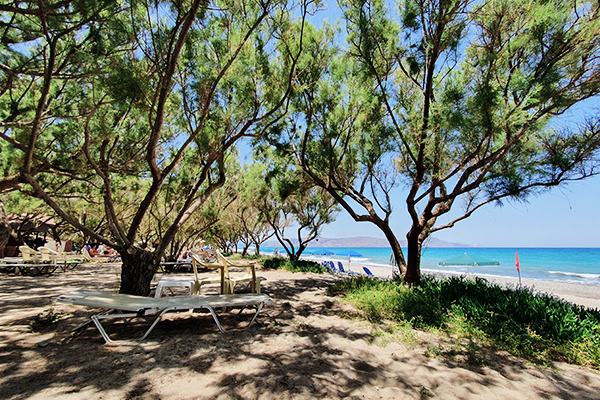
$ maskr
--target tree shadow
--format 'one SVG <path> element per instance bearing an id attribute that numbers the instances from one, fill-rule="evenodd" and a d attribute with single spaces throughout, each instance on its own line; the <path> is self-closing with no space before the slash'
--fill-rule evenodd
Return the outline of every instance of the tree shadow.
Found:
<path id="1" fill-rule="evenodd" d="M 81 322 L 88 320 L 93 310 L 66 305 L 50 304 L 53 298 L 68 291 L 92 286 L 99 289 L 112 290 L 118 287 L 115 275 L 89 268 L 37 280 L 20 277 L 4 277 L 1 298 L 0 382 L 4 399 L 23 399 L 35 396 L 58 396 L 76 393 L 87 398 L 99 398 L 108 393 L 117 393 L 116 397 L 143 399 L 176 397 L 195 398 L 317 398 L 374 398 L 383 397 L 422 398 L 442 386 L 447 368 L 464 371 L 469 367 L 451 359 L 433 360 L 423 356 L 423 347 L 412 351 L 395 344 L 384 350 L 372 344 L 372 331 L 367 323 L 338 317 L 349 307 L 326 294 L 326 288 L 337 278 L 326 275 L 296 274 L 263 281 L 262 291 L 273 297 L 274 303 L 265 307 L 251 328 L 243 330 L 254 313 L 250 309 L 240 313 L 220 313 L 221 322 L 228 332 L 222 335 L 208 313 L 168 313 L 144 342 L 107 346 L 93 325 L 75 335 L 69 331 Z M 498 360 L 485 368 L 469 368 L 471 383 L 493 387 L 502 383 L 489 371 L 490 367 L 509 382 L 518 383 L 524 370 L 553 381 L 552 389 L 538 389 L 539 398 L 558 398 L 597 398 L 598 383 L 592 373 L 563 378 L 558 371 L 535 368 L 516 358 L 494 353 Z M 51 307 L 66 314 L 66 318 L 34 332 L 28 329 L 27 320 Z M 131 337 L 147 328 L 148 322 L 135 320 L 128 324 L 112 322 L 106 328 L 114 337 Z M 177 390 L 178 395 L 169 396 L 170 391 Z"/>

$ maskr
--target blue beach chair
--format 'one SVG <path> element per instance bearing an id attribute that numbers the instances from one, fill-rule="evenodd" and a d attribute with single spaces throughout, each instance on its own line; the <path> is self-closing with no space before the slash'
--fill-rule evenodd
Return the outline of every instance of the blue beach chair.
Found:
<path id="1" fill-rule="evenodd" d="M 338 267 L 341 273 L 344 273 L 352 275 L 360 275 L 359 273 L 351 271 L 345 271 L 342 263 L 340 262 L 338 262 Z"/>
<path id="2" fill-rule="evenodd" d="M 367 275 L 369 277 L 383 280 L 387 280 L 388 278 L 381 276 L 375 276 L 367 267 L 363 267 L 363 269 Z"/>
<path id="3" fill-rule="evenodd" d="M 337 273 L 336 269 L 333 266 L 329 261 L 324 261 L 323 260 L 322 265 L 328 269 L 330 273 Z"/>
<path id="4" fill-rule="evenodd" d="M 337 273 L 339 272 L 336 268 L 334 263 L 332 261 L 328 261 L 328 263 L 332 272 Z"/>

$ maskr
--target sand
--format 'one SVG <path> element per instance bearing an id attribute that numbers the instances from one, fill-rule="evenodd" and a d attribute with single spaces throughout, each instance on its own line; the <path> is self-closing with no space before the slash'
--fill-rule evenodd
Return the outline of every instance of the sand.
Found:
<path id="1" fill-rule="evenodd" d="M 57 295 L 81 288 L 113 290 L 118 287 L 119 264 L 87 264 L 74 270 L 45 277 L 1 275 L 0 307 L 0 399 L 367 399 L 599 399 L 600 373 L 591 369 L 556 362 L 552 367 L 540 367 L 491 348 L 481 348 L 473 358 L 460 351 L 453 339 L 410 330 L 403 339 L 380 333 L 383 326 L 374 326 L 357 317 L 354 309 L 339 299 L 326 296 L 326 288 L 338 276 L 272 271 L 258 271 L 265 279 L 262 291 L 274 297 L 274 303 L 265 307 L 252 328 L 243 330 L 252 313 L 222 314 L 222 322 L 229 333 L 221 334 L 208 314 L 169 313 L 142 344 L 106 345 L 95 328 L 90 327 L 75 335 L 69 331 L 79 323 L 89 319 L 92 310 L 81 307 L 52 303 Z M 580 284 L 575 288 L 562 284 L 536 282 L 538 288 L 585 301 L 598 301 L 597 297 L 584 295 Z M 28 323 L 38 314 L 50 311 L 64 313 L 62 320 L 33 332 Z M 122 323 L 111 325 L 109 331 L 119 338 L 140 332 L 141 324 L 133 323 L 129 326 Z"/>

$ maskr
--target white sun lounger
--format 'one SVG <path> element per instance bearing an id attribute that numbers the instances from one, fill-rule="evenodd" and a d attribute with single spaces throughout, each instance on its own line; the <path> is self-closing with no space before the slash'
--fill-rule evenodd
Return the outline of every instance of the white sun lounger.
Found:
<path id="1" fill-rule="evenodd" d="M 272 303 L 272 298 L 265 294 L 210 295 L 179 296 L 156 298 L 89 290 L 78 290 L 58 297 L 56 301 L 69 304 L 106 309 L 110 310 L 90 316 L 92 321 L 96 326 L 102 336 L 107 343 L 117 342 L 110 339 L 100 321 L 106 319 L 143 317 L 153 315 L 157 316 L 144 335 L 140 338 L 134 340 L 141 341 L 145 339 L 160 320 L 163 315 L 170 311 L 185 311 L 193 309 L 207 309 L 213 317 L 220 331 L 225 332 L 219 321 L 215 308 L 238 307 L 243 308 L 256 305 L 257 310 L 246 329 L 252 325 L 264 305 Z M 111 310 L 117 310 L 117 314 L 110 314 Z M 75 330 L 87 324 L 79 325 Z"/>

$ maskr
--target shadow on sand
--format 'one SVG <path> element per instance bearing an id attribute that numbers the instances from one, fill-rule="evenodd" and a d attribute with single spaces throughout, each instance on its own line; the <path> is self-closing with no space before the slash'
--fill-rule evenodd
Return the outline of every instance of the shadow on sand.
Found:
<path id="1" fill-rule="evenodd" d="M 320 398 L 469 398 L 461 395 L 450 397 L 444 391 L 453 376 L 468 375 L 469 387 L 465 389 L 475 397 L 479 394 L 470 388 L 480 384 L 492 391 L 495 386 L 516 387 L 527 379 L 548 379 L 553 384 L 531 389 L 540 398 L 598 398 L 597 388 L 586 384 L 593 372 L 582 370 L 580 375 L 566 379 L 557 370 L 537 368 L 515 358 L 485 349 L 487 356 L 494 358 L 494 363 L 473 366 L 442 356 L 432 359 L 423 356 L 425 346 L 411 348 L 395 343 L 383 348 L 373 344 L 372 331 L 366 322 L 339 317 L 350 307 L 325 296 L 327 287 L 336 277 L 307 274 L 278 274 L 284 278 L 263 281 L 263 292 L 274 297 L 274 304 L 265 307 L 252 328 L 243 330 L 252 315 L 252 311 L 221 315 L 222 323 L 230 332 L 221 335 L 209 314 L 168 313 L 144 343 L 107 346 L 93 326 L 74 335 L 69 330 L 92 315 L 89 309 L 51 303 L 57 295 L 81 288 L 112 290 L 118 287 L 118 266 L 88 265 L 76 270 L 44 277 L 1 276 L 0 312 L 0 399 L 47 398 L 116 398 L 139 399 L 178 398 L 263 398 L 267 399 Z M 50 308 L 66 315 L 59 321 L 33 333 L 28 322 L 40 313 L 47 313 Z M 147 322 L 110 324 L 111 335 L 132 337 L 146 328 Z"/>

